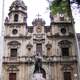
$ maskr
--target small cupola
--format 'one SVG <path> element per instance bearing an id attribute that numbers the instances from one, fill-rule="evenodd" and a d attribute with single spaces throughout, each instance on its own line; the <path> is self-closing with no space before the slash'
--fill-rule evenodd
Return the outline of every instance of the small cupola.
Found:
<path id="1" fill-rule="evenodd" d="M 34 27 L 35 26 L 40 25 L 41 26 L 45 26 L 45 21 L 41 18 L 38 18 L 34 19 L 32 23 Z"/>
<path id="2" fill-rule="evenodd" d="M 14 1 L 13 1 L 9 9 L 8 18 L 9 16 L 9 22 L 12 23 L 26 23 L 27 19 L 27 7 L 22 0 L 16 0 Z M 6 20 L 6 22 L 7 22 L 7 21 Z"/>
<path id="3" fill-rule="evenodd" d="M 14 7 L 15 10 L 18 9 L 20 6 L 23 10 L 27 10 L 27 6 L 25 6 L 24 2 L 21 0 L 15 0 L 11 5 L 9 10 L 11 10 L 9 11 L 13 10 Z"/>

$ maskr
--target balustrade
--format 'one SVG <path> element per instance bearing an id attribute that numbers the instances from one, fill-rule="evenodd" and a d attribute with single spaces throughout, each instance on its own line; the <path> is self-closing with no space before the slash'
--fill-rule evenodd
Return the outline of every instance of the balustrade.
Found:
<path id="1" fill-rule="evenodd" d="M 58 63 L 63 62 L 72 62 L 77 61 L 77 57 L 75 56 L 64 56 L 66 57 L 60 56 L 41 56 L 43 57 L 39 57 L 41 58 L 43 63 L 51 63 L 60 62 Z M 19 57 L 3 57 L 3 63 L 7 63 L 11 62 L 14 63 L 15 61 L 15 63 L 19 62 L 20 63 L 25 63 L 23 62 L 28 63 L 34 63 L 36 58 L 36 56 L 21 56 L 23 57 L 17 56 Z"/>

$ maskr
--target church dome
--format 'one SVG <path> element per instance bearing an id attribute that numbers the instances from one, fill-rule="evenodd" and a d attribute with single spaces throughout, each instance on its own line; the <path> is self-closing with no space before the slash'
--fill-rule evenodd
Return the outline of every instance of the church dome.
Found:
<path id="1" fill-rule="evenodd" d="M 11 4 L 10 9 L 10 10 L 14 7 L 19 8 L 17 7 L 21 7 L 26 10 L 27 8 L 22 0 L 16 0 Z"/>
<path id="2" fill-rule="evenodd" d="M 33 20 L 32 24 L 35 26 L 39 25 L 44 26 L 45 25 L 45 21 L 41 18 L 37 18 Z"/>

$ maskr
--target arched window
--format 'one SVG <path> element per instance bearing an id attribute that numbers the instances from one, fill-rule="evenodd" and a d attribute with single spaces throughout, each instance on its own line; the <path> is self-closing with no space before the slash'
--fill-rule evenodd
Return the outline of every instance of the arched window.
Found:
<path id="1" fill-rule="evenodd" d="M 42 43 L 37 43 L 36 46 L 36 54 L 38 55 L 42 55 Z"/>
<path id="2" fill-rule="evenodd" d="M 65 48 L 61 48 L 62 56 L 69 56 L 69 47 L 63 47 Z"/>
<path id="3" fill-rule="evenodd" d="M 16 65 L 15 65 L 11 64 L 13 65 L 8 65 L 9 67 L 8 66 L 7 70 L 9 74 L 7 75 L 9 75 L 9 79 L 7 80 L 17 80 L 17 71 L 19 71 L 19 70 Z"/>
<path id="4" fill-rule="evenodd" d="M 10 51 L 10 57 L 17 57 L 17 48 L 11 48 Z"/>
<path id="5" fill-rule="evenodd" d="M 21 44 L 17 41 L 10 41 L 12 42 L 8 42 L 8 44 L 10 51 L 9 49 L 10 53 L 10 57 L 17 57 L 18 52 L 18 48 L 20 45 Z"/>
<path id="6" fill-rule="evenodd" d="M 71 76 L 73 71 L 73 69 L 71 65 L 65 64 L 61 67 L 63 68 L 61 69 L 63 73 L 63 80 L 72 80 Z"/>
<path id="7" fill-rule="evenodd" d="M 71 43 L 71 42 L 67 40 L 63 40 L 58 43 L 58 44 L 61 49 L 62 56 L 69 56 L 69 50 Z"/>
<path id="8" fill-rule="evenodd" d="M 16 21 L 17 23 L 18 19 L 18 14 L 15 14 L 14 17 L 14 21 Z"/>

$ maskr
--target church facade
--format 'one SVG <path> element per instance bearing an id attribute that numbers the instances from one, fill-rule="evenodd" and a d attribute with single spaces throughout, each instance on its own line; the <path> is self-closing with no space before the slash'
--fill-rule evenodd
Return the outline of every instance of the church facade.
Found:
<path id="1" fill-rule="evenodd" d="M 71 18 L 67 16 L 58 14 L 53 18 L 51 15 L 51 22 L 50 26 L 45 26 L 45 21 L 41 18 L 37 18 L 32 21 L 32 26 L 28 26 L 27 23 L 27 8 L 22 0 L 15 0 L 11 5 L 9 11 L 8 17 L 5 20 L 5 24 L 4 22 L 5 27 L 4 42 L 4 53 L 2 65 L 3 76 L 2 77 L 3 80 L 41 80 L 43 79 L 48 80 L 78 80 L 78 73 L 77 56 L 76 41 L 75 37 L 75 33 L 73 25 L 73 22 Z"/>

